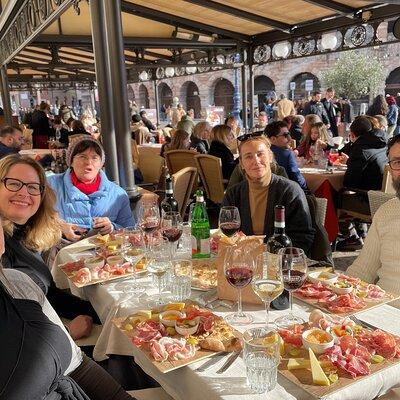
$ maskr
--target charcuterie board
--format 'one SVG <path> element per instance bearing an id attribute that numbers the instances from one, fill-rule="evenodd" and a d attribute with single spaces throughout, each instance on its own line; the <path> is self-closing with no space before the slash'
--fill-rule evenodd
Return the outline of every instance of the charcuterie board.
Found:
<path id="1" fill-rule="evenodd" d="M 342 274 L 334 274 L 327 272 L 314 272 L 308 276 L 304 285 L 292 294 L 295 298 L 312 306 L 320 309 L 326 312 L 339 315 L 343 317 L 348 316 L 374 308 L 393 301 L 400 298 L 400 296 L 385 291 L 376 285 L 369 284 L 359 279 Z M 319 280 L 318 276 L 322 277 Z"/>
<path id="2" fill-rule="evenodd" d="M 171 371 L 223 352 L 229 352 L 241 350 L 241 334 L 229 325 L 220 317 L 203 308 L 192 303 L 172 303 L 159 310 L 143 310 L 124 318 L 117 318 L 112 321 L 119 330 L 123 332 L 130 340 L 133 346 L 140 350 L 160 372 L 166 373 Z"/>

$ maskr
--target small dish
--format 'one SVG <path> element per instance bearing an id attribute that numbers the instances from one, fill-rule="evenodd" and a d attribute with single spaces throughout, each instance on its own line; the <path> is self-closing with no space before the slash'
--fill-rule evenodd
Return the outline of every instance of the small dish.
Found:
<path id="1" fill-rule="evenodd" d="M 327 332 L 331 334 L 333 336 L 335 344 L 339 344 L 340 338 L 344 336 L 353 336 L 353 331 L 351 327 L 347 325 L 335 325 L 327 328 Z"/>
<path id="2" fill-rule="evenodd" d="M 163 325 L 169 327 L 174 327 L 177 319 L 180 319 L 185 318 L 186 314 L 176 310 L 168 310 L 161 313 L 160 314 L 160 320 Z"/>
<path id="3" fill-rule="evenodd" d="M 125 261 L 123 257 L 122 256 L 114 255 L 116 256 L 111 256 L 107 257 L 107 263 L 112 266 L 119 265 L 125 264 L 124 263 Z"/>
<path id="4" fill-rule="evenodd" d="M 86 267 L 89 269 L 99 268 L 103 267 L 104 263 L 104 259 L 101 257 L 93 257 L 86 259 L 84 262 L 85 267 Z"/>
<path id="5" fill-rule="evenodd" d="M 334 273 L 326 272 L 315 271 L 308 274 L 308 279 L 313 283 L 320 283 L 326 286 L 327 286 L 331 285 L 337 281 L 338 277 L 338 275 Z"/>
<path id="6" fill-rule="evenodd" d="M 193 335 L 197 332 L 199 323 L 200 321 L 200 317 L 197 317 L 191 320 L 175 321 L 175 329 L 177 333 L 183 336 Z"/>
<path id="7" fill-rule="evenodd" d="M 345 294 L 351 293 L 352 292 L 354 288 L 353 287 L 350 283 L 343 281 L 336 281 L 338 282 L 334 282 L 330 287 L 331 290 L 335 293 L 340 295 Z"/>
<path id="8" fill-rule="evenodd" d="M 315 354 L 321 354 L 325 352 L 325 350 L 333 346 L 334 344 L 334 338 L 332 334 L 324 330 L 315 328 L 304 331 L 302 335 L 303 346 L 307 349 L 311 348 Z"/>

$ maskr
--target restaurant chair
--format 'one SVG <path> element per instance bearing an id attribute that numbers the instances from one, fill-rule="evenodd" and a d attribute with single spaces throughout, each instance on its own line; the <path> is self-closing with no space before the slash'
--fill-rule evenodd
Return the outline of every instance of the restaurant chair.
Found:
<path id="1" fill-rule="evenodd" d="M 138 154 L 138 166 L 143 176 L 144 183 L 138 185 L 138 186 L 150 188 L 154 190 L 158 187 L 162 174 L 165 161 L 164 158 L 156 154 L 149 152 L 140 151 Z"/>
<path id="2" fill-rule="evenodd" d="M 172 179 L 174 191 L 174 196 L 178 203 L 179 207 L 179 212 L 183 218 L 184 218 L 187 207 L 188 206 L 193 187 L 196 181 L 197 177 L 197 168 L 191 167 L 186 167 L 172 175 Z"/>
<path id="3" fill-rule="evenodd" d="M 170 174 L 173 174 L 177 172 L 186 167 L 192 167 L 196 168 L 196 164 L 194 158 L 198 153 L 192 150 L 169 150 L 164 155 L 168 169 Z"/>
<path id="4" fill-rule="evenodd" d="M 324 198 L 318 198 L 313 195 L 306 195 L 307 200 L 310 211 L 310 214 L 313 227 L 315 230 L 315 237 L 310 252 L 310 258 L 313 260 L 319 261 L 333 265 L 332 251 L 331 246 L 327 232 L 324 226 L 328 201 Z"/>
<path id="5" fill-rule="evenodd" d="M 151 388 L 139 390 L 128 391 L 128 394 L 137 399 L 138 400 L 170 400 L 174 399 L 170 396 L 168 394 L 163 388 L 159 387 L 155 388 Z"/>
<path id="6" fill-rule="evenodd" d="M 221 158 L 203 154 L 199 154 L 194 157 L 197 167 L 197 169 L 204 187 L 204 189 L 209 200 L 216 204 L 221 204 L 224 196 L 225 186 L 229 180 L 223 179 L 222 172 Z"/>
<path id="7" fill-rule="evenodd" d="M 368 197 L 371 214 L 371 218 L 373 218 L 376 212 L 379 208 L 382 205 L 393 198 L 396 197 L 396 193 L 385 193 L 382 191 L 377 191 L 371 190 L 369 191 L 368 192 Z"/>
<path id="8" fill-rule="evenodd" d="M 134 164 L 135 167 L 138 167 L 139 163 L 139 153 L 137 143 L 136 141 L 132 139 L 131 142 L 131 146 L 132 160 Z"/>

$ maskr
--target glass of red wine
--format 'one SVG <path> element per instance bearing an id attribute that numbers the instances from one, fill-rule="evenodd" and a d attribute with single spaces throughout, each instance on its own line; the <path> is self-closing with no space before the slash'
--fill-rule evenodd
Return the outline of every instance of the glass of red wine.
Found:
<path id="1" fill-rule="evenodd" d="M 151 247 L 151 242 L 153 234 L 159 229 L 160 223 L 160 214 L 158 205 L 153 203 L 151 204 L 142 204 L 142 207 L 140 208 L 138 222 L 139 220 L 139 226 L 141 230 L 145 233 L 146 241 L 149 250 Z"/>
<path id="2" fill-rule="evenodd" d="M 219 218 L 219 228 L 226 236 L 231 237 L 235 235 L 239 230 L 241 225 L 241 221 L 239 211 L 237 207 L 233 206 L 225 206 L 220 209 Z"/>
<path id="3" fill-rule="evenodd" d="M 229 284 L 238 290 L 238 308 L 236 313 L 230 314 L 224 318 L 228 323 L 234 325 L 243 325 L 250 324 L 253 320 L 252 316 L 243 312 L 242 307 L 242 289 L 251 283 L 255 269 L 255 265 L 253 257 L 245 249 L 232 246 L 227 249 L 224 261 L 224 270 L 225 276 Z"/>
<path id="4" fill-rule="evenodd" d="M 172 263 L 175 253 L 177 241 L 180 239 L 183 231 L 182 219 L 180 213 L 174 211 L 164 212 L 161 221 L 161 230 L 164 237 L 168 239 L 170 247 L 170 260 Z"/>
<path id="5" fill-rule="evenodd" d="M 293 292 L 301 287 L 305 282 L 307 275 L 307 260 L 304 252 L 302 249 L 294 247 L 287 247 L 279 250 L 278 254 L 282 256 L 282 272 L 284 288 L 289 292 L 290 311 L 288 315 L 283 316 L 275 320 L 275 324 L 279 327 L 284 328 L 296 324 L 303 324 L 305 321 L 301 318 L 293 314 Z"/>

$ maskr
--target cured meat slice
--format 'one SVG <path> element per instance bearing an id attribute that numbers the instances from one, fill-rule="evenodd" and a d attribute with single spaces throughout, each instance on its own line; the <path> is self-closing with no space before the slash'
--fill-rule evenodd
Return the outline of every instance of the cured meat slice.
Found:
<path id="1" fill-rule="evenodd" d="M 185 339 L 181 338 L 181 339 L 167 337 L 163 337 L 158 340 L 151 340 L 149 344 L 150 350 L 153 357 L 156 361 L 164 361 L 168 359 L 172 361 L 181 359 L 185 359 L 193 357 L 195 353 L 195 346 L 187 344 Z"/>
<path id="2" fill-rule="evenodd" d="M 71 273 L 79 270 L 80 269 L 84 267 L 84 261 L 82 258 L 81 260 L 73 262 L 69 262 L 63 265 L 62 268 L 66 273 Z"/>
<path id="3" fill-rule="evenodd" d="M 332 295 L 332 291 L 331 291 L 325 286 L 319 282 L 317 283 L 306 283 L 299 289 L 295 292 L 297 294 L 301 296 L 306 298 L 317 299 L 324 299 L 331 296 Z"/>
<path id="4" fill-rule="evenodd" d="M 280 335 L 285 343 L 291 344 L 297 347 L 301 347 L 303 343 L 302 342 L 302 333 L 304 329 L 304 326 L 296 324 L 289 328 L 285 329 L 279 329 L 278 331 L 279 335 Z"/>
<path id="5" fill-rule="evenodd" d="M 136 336 L 132 340 L 134 344 L 140 347 L 154 340 L 158 340 L 167 333 L 166 332 L 164 325 L 158 322 L 154 321 L 146 321 L 137 325 L 136 330 Z"/>
<path id="6" fill-rule="evenodd" d="M 329 310 L 334 313 L 341 313 L 350 312 L 355 310 L 365 308 L 365 301 L 357 296 L 353 293 L 348 294 L 340 295 L 333 299 L 325 302 L 325 307 Z"/>
<path id="7" fill-rule="evenodd" d="M 78 270 L 75 274 L 73 278 L 73 281 L 79 284 L 85 284 L 90 282 L 92 278 L 91 275 L 91 273 L 89 269 L 85 267 Z"/>
<path id="8" fill-rule="evenodd" d="M 380 299 L 384 297 L 385 297 L 386 293 L 385 290 L 384 290 L 378 286 L 373 284 L 369 284 L 367 290 L 367 298 L 372 299 Z"/>

